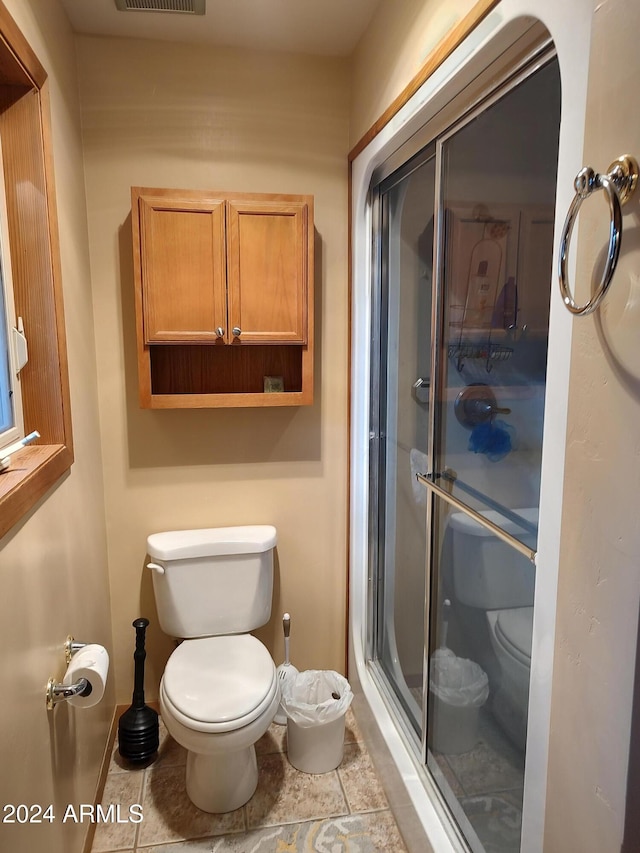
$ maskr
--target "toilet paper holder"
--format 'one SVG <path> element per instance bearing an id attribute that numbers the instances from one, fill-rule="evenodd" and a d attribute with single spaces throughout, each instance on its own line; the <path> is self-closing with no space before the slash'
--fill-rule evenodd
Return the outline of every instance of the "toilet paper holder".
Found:
<path id="1" fill-rule="evenodd" d="M 46 699 L 46 704 L 47 710 L 52 710 L 57 702 L 67 700 L 78 695 L 88 696 L 92 690 L 92 686 L 87 678 L 81 678 L 75 683 L 68 685 L 57 682 L 55 678 L 51 677 L 47 682 Z M 77 642 L 70 634 L 64 644 L 66 664 L 69 665 L 74 654 L 87 645 L 86 643 Z"/>
<path id="2" fill-rule="evenodd" d="M 47 710 L 52 710 L 57 702 L 67 700 L 78 695 L 88 696 L 92 690 L 92 686 L 88 680 L 83 677 L 73 684 L 69 685 L 65 685 L 61 683 L 57 683 L 54 678 L 50 678 L 47 683 L 46 700 Z"/>
<path id="3" fill-rule="evenodd" d="M 65 654 L 65 659 L 68 666 L 71 662 L 73 655 L 88 644 L 81 642 L 76 642 L 73 636 L 68 635 L 64 644 Z"/>

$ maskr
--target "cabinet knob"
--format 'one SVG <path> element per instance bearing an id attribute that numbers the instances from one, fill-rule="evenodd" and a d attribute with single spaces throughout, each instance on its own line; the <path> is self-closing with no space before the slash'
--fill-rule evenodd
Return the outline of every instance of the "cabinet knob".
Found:
<path id="1" fill-rule="evenodd" d="M 216 334 L 218 338 L 220 338 L 224 337 L 224 329 L 220 326 L 219 325 L 216 329 Z"/>
<path id="2" fill-rule="evenodd" d="M 234 328 L 233 326 L 232 332 L 235 337 L 239 337 L 241 334 L 241 328 L 237 326 L 235 326 Z"/>

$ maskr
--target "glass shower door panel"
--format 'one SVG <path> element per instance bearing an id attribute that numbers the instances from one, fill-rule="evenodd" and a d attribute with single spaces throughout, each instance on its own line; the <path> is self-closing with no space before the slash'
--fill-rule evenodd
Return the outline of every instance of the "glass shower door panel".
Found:
<path id="1" fill-rule="evenodd" d="M 535 566 L 528 556 L 485 524 L 490 522 L 535 554 L 538 520 L 559 122 L 560 87 L 557 61 L 553 58 L 448 134 L 440 143 L 440 346 L 434 437 L 435 484 L 449 493 L 454 505 L 437 493 L 430 504 L 429 694 L 427 712 L 427 762 L 473 851 L 519 853 L 535 590 Z"/>
<path id="2" fill-rule="evenodd" d="M 436 469 L 441 478 L 439 483 L 475 510 L 493 512 L 492 519 L 501 526 L 520 523 L 519 534 L 536 534 L 536 514 L 522 511 L 538 508 L 539 496 L 543 421 L 559 119 L 559 73 L 554 59 L 445 139 L 441 148 L 442 178 L 444 302 L 443 306 L 442 385 L 438 408 L 439 422 Z"/>
<path id="3" fill-rule="evenodd" d="M 381 188 L 382 235 L 381 256 L 381 327 L 379 429 L 380 457 L 379 461 L 378 576 L 380 585 L 377 606 L 378 626 L 376 656 L 391 689 L 404 710 L 413 729 L 419 734 L 422 727 L 426 553 L 426 497 L 414 474 L 427 471 L 431 348 L 431 309 L 435 160 L 432 149 L 430 158 L 391 178 Z"/>
<path id="4" fill-rule="evenodd" d="M 440 604 L 431 617 L 430 691 L 428 701 L 427 764 L 473 853 L 520 853 L 525 754 L 528 713 L 529 668 L 533 606 L 535 571 L 532 562 L 463 513 L 437 497 L 432 517 L 434 548 L 432 596 Z M 488 601 L 493 594 L 487 584 L 487 571 L 491 572 L 494 566 L 496 581 L 502 586 L 500 602 Z M 487 610 L 482 605 L 496 603 L 504 608 Z"/>

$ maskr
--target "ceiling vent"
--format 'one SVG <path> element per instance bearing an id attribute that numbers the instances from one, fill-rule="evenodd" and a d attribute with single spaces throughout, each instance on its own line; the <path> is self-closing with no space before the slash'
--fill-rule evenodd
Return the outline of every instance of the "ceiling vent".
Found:
<path id="1" fill-rule="evenodd" d="M 115 0 L 116 8 L 121 11 L 133 11 L 166 12 L 181 13 L 195 15 L 205 15 L 205 0 Z"/>

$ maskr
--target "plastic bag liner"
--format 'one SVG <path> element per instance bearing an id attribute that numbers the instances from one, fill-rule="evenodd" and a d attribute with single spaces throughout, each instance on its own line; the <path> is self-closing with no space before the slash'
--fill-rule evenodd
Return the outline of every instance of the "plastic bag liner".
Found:
<path id="1" fill-rule="evenodd" d="M 337 672 L 328 671 L 307 670 L 299 673 L 294 679 L 287 679 L 282 682 L 282 705 L 290 719 L 298 725 L 304 728 L 325 724 L 335 720 L 345 714 L 353 698 L 353 693 L 347 680 Z"/>
<path id="2" fill-rule="evenodd" d="M 446 648 L 442 648 L 435 651 L 431 658 L 431 665 L 429 686 L 432 691 L 444 702 L 450 705 L 465 707 L 481 707 L 486 701 L 489 694 L 488 676 L 477 663 L 468 659 L 457 657 L 454 652 Z"/>

